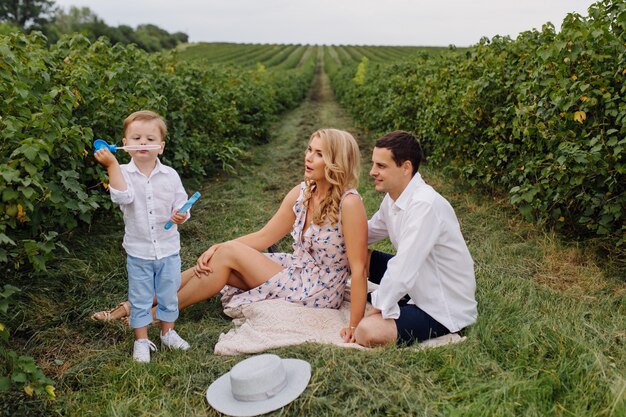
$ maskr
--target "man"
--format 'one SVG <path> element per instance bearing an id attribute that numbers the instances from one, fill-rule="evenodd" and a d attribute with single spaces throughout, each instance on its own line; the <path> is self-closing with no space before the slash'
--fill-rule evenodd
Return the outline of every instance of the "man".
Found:
<path id="1" fill-rule="evenodd" d="M 417 139 L 407 132 L 395 131 L 377 139 L 373 153 L 370 175 L 374 178 L 375 190 L 386 193 L 379 209 L 368 222 L 368 245 L 388 237 L 396 250 L 396 256 L 376 251 L 371 252 L 369 267 L 369 280 L 380 285 L 371 295 L 371 301 L 375 311 L 361 321 L 355 331 L 356 342 L 365 346 L 376 346 L 394 342 L 400 345 L 407 345 L 461 330 L 476 321 L 477 315 L 473 261 L 463 238 L 457 218 L 449 202 L 423 181 L 417 170 L 424 155 Z M 402 301 L 406 296 L 410 297 L 408 303 Z"/>

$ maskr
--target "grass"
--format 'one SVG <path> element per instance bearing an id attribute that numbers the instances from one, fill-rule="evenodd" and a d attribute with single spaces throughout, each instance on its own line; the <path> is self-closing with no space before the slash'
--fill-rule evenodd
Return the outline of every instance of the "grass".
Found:
<path id="1" fill-rule="evenodd" d="M 312 380 L 301 397 L 273 415 L 336 416 L 403 415 L 428 416 L 626 416 L 626 293 L 623 280 L 611 278 L 593 256 L 521 220 L 503 199 L 476 192 L 425 166 L 423 174 L 455 207 L 475 262 L 480 320 L 468 330 L 465 343 L 424 351 L 391 347 L 362 351 L 312 344 L 274 350 L 281 356 L 305 359 L 312 364 Z M 0 415 L 145 416 L 218 416 L 203 397 L 209 384 L 243 358 L 214 356 L 212 350 L 220 334 L 232 328 L 230 320 L 223 316 L 217 298 L 182 310 L 176 329 L 193 345 L 189 352 L 158 352 L 147 366 L 131 361 L 132 333 L 121 324 L 104 325 L 87 320 L 92 312 L 125 299 L 126 282 L 121 225 L 95 224 L 89 232 L 74 236 L 69 243 L 72 253 L 54 265 L 45 276 L 13 276 L 6 279 L 23 289 L 10 323 L 13 346 L 35 357 L 48 376 L 56 381 L 58 399 L 54 403 L 15 392 L 1 396 Z M 321 74 L 303 106 L 285 115 L 275 127 L 271 143 L 251 150 L 236 176 L 221 176 L 201 184 L 186 184 L 190 193 L 199 188 L 204 197 L 194 206 L 192 220 L 181 227 L 183 265 L 190 266 L 208 245 L 254 230 L 270 218 L 284 194 L 301 179 L 303 152 L 309 136 L 317 128 L 331 126 L 350 129 L 352 123 L 329 93 L 327 79 Z M 351 129 L 360 139 L 364 160 L 361 193 L 371 216 L 381 200 L 366 177 L 372 139 Z M 150 338 L 157 340 L 158 329 L 150 328 Z M 287 250 L 291 243 L 284 239 L 280 249 Z M 390 251 L 389 242 L 378 246 Z"/>

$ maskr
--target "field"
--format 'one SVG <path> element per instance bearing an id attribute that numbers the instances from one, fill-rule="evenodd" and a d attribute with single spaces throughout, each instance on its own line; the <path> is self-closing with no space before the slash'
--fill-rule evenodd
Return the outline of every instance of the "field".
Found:
<path id="1" fill-rule="evenodd" d="M 505 41 L 463 50 L 402 47 L 201 44 L 187 46 L 173 55 L 154 55 L 100 43 L 90 44 L 77 37 L 48 52 L 36 39 L 1 39 L 13 72 L 4 67 L 0 87 L 4 97 L 2 126 L 9 139 L 3 142 L 0 172 L 4 213 L 0 235 L 3 282 L 21 289 L 16 293 L 0 292 L 0 389 L 0 415 L 164 415 L 191 416 L 218 415 L 203 398 L 208 385 L 244 357 L 225 357 L 212 354 L 218 336 L 233 327 L 216 298 L 182 311 L 176 328 L 192 345 L 190 352 L 159 352 L 148 366 L 131 361 L 132 332 L 120 322 L 104 324 L 89 320 L 90 314 L 126 299 L 125 255 L 121 246 L 123 227 L 117 208 L 108 204 L 102 173 L 91 160 L 90 143 L 95 136 L 117 138 L 122 117 L 131 106 L 152 106 L 166 115 L 173 135 L 164 160 L 181 171 L 188 194 L 198 190 L 204 196 L 194 208 L 192 220 L 181 227 L 183 265 L 188 268 L 209 245 L 258 229 L 269 219 L 288 189 L 301 180 L 303 152 L 310 134 L 322 126 L 349 129 L 359 140 L 363 161 L 360 191 L 370 216 L 383 198 L 374 191 L 367 174 L 373 141 L 382 130 L 420 125 L 435 135 L 452 128 L 465 143 L 425 142 L 433 157 L 423 169 L 424 178 L 450 200 L 458 215 L 476 267 L 479 321 L 468 329 L 464 343 L 423 351 L 392 346 L 364 351 L 312 344 L 274 350 L 279 356 L 305 359 L 312 364 L 312 380 L 301 397 L 273 415 L 560 416 L 626 416 L 626 294 L 622 237 L 623 211 L 611 209 L 580 234 L 576 221 L 559 211 L 571 227 L 556 227 L 542 216 L 533 199 L 542 199 L 539 189 L 520 205 L 499 176 L 509 175 L 496 156 L 516 154 L 511 140 L 492 152 L 486 148 L 476 156 L 492 162 L 488 173 L 469 172 L 462 154 L 479 148 L 470 135 L 481 132 L 496 144 L 499 118 L 505 116 L 494 103 L 495 119 L 458 112 L 446 91 L 461 92 L 450 71 L 465 81 L 471 72 L 481 81 L 485 75 L 462 59 L 504 57 Z M 594 183 L 614 188 L 602 203 L 622 205 L 619 146 L 624 128 L 607 115 L 598 152 L 614 152 L 594 173 Z M 497 95 L 492 85 L 467 82 L 467 103 Z M 434 106 L 448 101 L 451 107 L 434 109 L 409 98 L 429 93 Z M 536 169 L 547 179 L 547 160 L 535 166 L 529 161 L 518 174 Z M 594 125 L 580 127 L 567 113 L 567 126 L 593 132 Z M 432 80 L 449 82 L 450 90 L 433 90 Z M 282 251 L 290 248 L 287 238 L 278 245 Z M 447 76 L 434 70 L 443 62 Z M 156 341 L 158 330 L 151 327 L 150 338 Z M 388 241 L 377 247 L 392 251 Z M 594 110 L 586 109 L 590 121 Z"/>
<path id="2" fill-rule="evenodd" d="M 180 57 L 185 60 L 205 64 L 226 64 L 241 67 L 251 67 L 262 65 L 267 68 L 292 68 L 319 48 L 315 45 L 253 44 L 207 43 L 197 44 L 185 45 L 180 48 Z M 334 45 L 326 45 L 322 47 L 324 56 L 328 55 L 335 66 L 350 66 L 359 63 L 364 57 L 373 62 L 389 63 L 422 55 L 430 55 L 439 53 L 448 49 L 439 47 L 381 46 Z"/>

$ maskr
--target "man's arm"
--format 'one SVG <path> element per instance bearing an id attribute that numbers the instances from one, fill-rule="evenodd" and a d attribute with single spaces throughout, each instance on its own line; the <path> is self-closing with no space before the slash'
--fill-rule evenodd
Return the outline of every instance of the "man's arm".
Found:
<path id="1" fill-rule="evenodd" d="M 402 232 L 396 254 L 389 262 L 384 276 L 378 289 L 372 293 L 372 305 L 382 312 L 382 317 L 397 319 L 400 314 L 398 301 L 409 292 L 419 277 L 419 272 L 434 246 L 440 233 L 440 223 L 431 205 L 425 202 L 420 202 L 406 213 L 407 219 L 402 226 Z"/>
<path id="2" fill-rule="evenodd" d="M 376 212 L 368 222 L 368 244 L 374 243 L 384 239 L 388 237 L 389 235 L 386 224 L 384 219 L 384 215 L 381 208 Z"/>

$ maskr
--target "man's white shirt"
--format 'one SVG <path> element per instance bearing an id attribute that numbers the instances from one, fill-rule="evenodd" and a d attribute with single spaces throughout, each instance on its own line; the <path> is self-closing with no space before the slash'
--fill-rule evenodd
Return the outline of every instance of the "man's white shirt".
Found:
<path id="1" fill-rule="evenodd" d="M 168 230 L 164 230 L 164 225 L 171 217 L 173 211 L 182 207 L 188 198 L 177 171 L 163 164 L 157 159 L 155 168 L 148 177 L 141 173 L 133 160 L 128 164 L 121 165 L 121 170 L 127 185 L 127 191 L 120 191 L 109 186 L 111 199 L 114 203 L 119 204 L 123 214 L 125 226 L 123 245 L 128 255 L 143 259 L 160 259 L 180 252 L 180 240 L 176 225 Z"/>
<path id="2" fill-rule="evenodd" d="M 417 306 L 451 331 L 455 332 L 475 322 L 477 317 L 477 304 L 475 298 L 475 280 L 473 262 L 461 232 L 457 218 L 449 202 L 423 181 L 417 172 L 397 200 L 393 201 L 388 193 L 384 198 L 379 209 L 368 222 L 368 244 L 376 242 L 388 237 L 396 250 L 396 254 L 389 262 L 379 287 L 372 294 L 372 305 L 381 311 L 383 318 L 397 319 L 400 315 L 398 301 L 407 294 Z"/>

